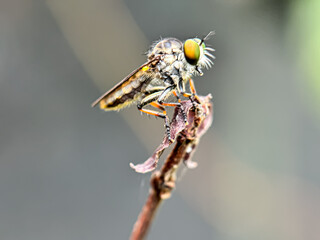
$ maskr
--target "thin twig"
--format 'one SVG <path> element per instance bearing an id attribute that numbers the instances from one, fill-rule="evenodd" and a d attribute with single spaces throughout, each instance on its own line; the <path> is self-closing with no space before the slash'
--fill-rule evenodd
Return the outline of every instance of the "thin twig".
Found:
<path id="1" fill-rule="evenodd" d="M 158 209 L 162 200 L 168 199 L 171 195 L 172 190 L 175 188 L 176 176 L 176 172 L 182 161 L 189 167 L 192 168 L 196 166 L 196 164 L 190 160 L 193 154 L 201 136 L 204 134 L 211 124 L 212 120 L 212 110 L 211 97 L 210 95 L 206 97 L 200 97 L 197 99 L 198 103 L 195 103 L 189 100 L 182 103 L 188 118 L 188 124 L 183 123 L 185 127 L 181 128 L 181 121 L 185 121 L 180 109 L 176 108 L 173 118 L 177 120 L 172 121 L 171 126 L 172 133 L 175 132 L 172 136 L 176 137 L 176 144 L 160 170 L 152 174 L 150 183 L 151 185 L 149 195 L 133 228 L 130 240 L 142 240 L 146 235 L 151 225 L 157 209 Z M 147 159 L 147 161 L 138 167 L 140 172 L 146 172 L 150 170 L 150 162 L 153 160 L 155 164 L 151 166 L 156 166 L 157 159 Z M 164 139 L 163 143 L 158 148 L 154 155 L 155 156 L 159 157 L 166 147 L 167 139 Z M 131 166 L 137 170 L 134 165 Z"/>

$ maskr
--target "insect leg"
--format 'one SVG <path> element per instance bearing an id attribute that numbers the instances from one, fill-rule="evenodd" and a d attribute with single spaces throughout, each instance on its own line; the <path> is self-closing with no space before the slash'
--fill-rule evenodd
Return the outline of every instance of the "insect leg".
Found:
<path id="1" fill-rule="evenodd" d="M 161 111 L 165 111 L 165 108 L 155 101 L 153 102 L 151 102 L 150 105 L 161 110 Z"/>
<path id="2" fill-rule="evenodd" d="M 171 138 L 170 129 L 170 125 L 168 116 L 167 116 L 165 108 L 159 104 L 160 103 L 155 102 L 159 97 L 162 93 L 164 91 L 159 91 L 149 95 L 142 99 L 141 104 L 140 102 L 137 106 L 140 111 L 147 114 L 152 115 L 163 118 L 165 121 L 166 133 L 168 137 L 169 141 L 173 142 L 173 139 Z M 143 108 L 148 104 L 161 110 L 163 111 L 161 112 L 149 109 Z"/>
<path id="3" fill-rule="evenodd" d="M 145 113 L 157 116 L 164 118 L 163 114 L 159 113 L 160 114 L 155 114 L 159 112 L 157 112 L 152 110 L 150 110 L 152 112 L 147 112 L 145 111 L 149 111 L 148 109 L 144 109 L 142 108 L 154 101 L 158 99 L 162 92 L 160 91 L 159 91 L 148 95 L 143 98 L 140 103 L 137 104 L 137 107 L 141 112 L 145 112 Z"/>
<path id="4" fill-rule="evenodd" d="M 158 103 L 163 106 L 179 107 L 183 116 L 184 120 L 184 121 L 187 125 L 187 117 L 184 108 L 181 104 L 181 100 L 179 94 L 174 90 L 176 87 L 175 85 L 171 85 L 163 91 L 161 95 L 160 95 L 158 99 Z M 171 94 L 171 92 L 177 97 L 178 101 L 179 102 L 163 102 L 163 101 L 170 92 Z"/>
<path id="5" fill-rule="evenodd" d="M 164 102 L 164 100 L 169 94 L 173 92 L 173 90 L 177 87 L 174 85 L 172 85 L 168 87 L 162 92 L 157 101 L 160 105 L 165 106 L 170 106 L 172 107 L 181 106 L 181 103 L 179 102 Z"/>
<path id="6" fill-rule="evenodd" d="M 192 93 L 186 93 L 185 90 L 185 86 L 184 82 L 182 78 L 180 78 L 178 85 L 178 90 L 180 91 L 176 92 L 176 93 L 183 96 L 187 98 L 190 98 L 191 94 Z"/>
<path id="7" fill-rule="evenodd" d="M 199 104 L 199 99 L 197 95 L 194 83 L 192 79 L 190 77 L 189 81 L 189 85 L 190 91 L 192 93 L 186 93 L 183 88 L 183 82 L 182 78 L 179 82 L 179 90 L 182 96 L 183 96 L 190 99 L 192 102 L 194 106 L 195 106 L 194 102 L 198 102 Z"/>
<path id="8" fill-rule="evenodd" d="M 197 103 L 201 103 L 200 102 L 198 95 L 197 95 L 194 83 L 194 82 L 190 77 L 189 82 L 189 83 L 191 94 L 191 98 L 190 96 L 191 101 L 194 101 L 192 102 L 196 101 Z"/>
<path id="9" fill-rule="evenodd" d="M 189 80 L 190 90 L 192 94 L 196 95 L 196 91 L 194 83 L 194 81 L 190 78 Z"/>
<path id="10" fill-rule="evenodd" d="M 178 100 L 179 105 L 180 103 L 180 107 L 185 123 L 188 124 L 187 116 L 184 108 L 182 104 L 181 106 L 181 99 L 180 94 L 178 94 L 176 90 L 173 90 L 173 93 Z"/>
<path id="11" fill-rule="evenodd" d="M 161 92 L 165 90 L 167 88 L 164 86 L 154 86 L 156 87 L 152 87 L 152 88 L 144 91 L 145 95 L 147 95 L 157 92 Z"/>

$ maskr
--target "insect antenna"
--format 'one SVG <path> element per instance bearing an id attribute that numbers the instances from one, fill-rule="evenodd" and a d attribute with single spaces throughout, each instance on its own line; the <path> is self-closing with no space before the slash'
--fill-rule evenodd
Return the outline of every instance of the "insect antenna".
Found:
<path id="1" fill-rule="evenodd" d="M 201 46 L 203 42 L 209 39 L 211 39 L 209 38 L 215 34 L 215 31 L 210 31 L 206 36 L 202 38 L 200 43 L 199 46 Z"/>

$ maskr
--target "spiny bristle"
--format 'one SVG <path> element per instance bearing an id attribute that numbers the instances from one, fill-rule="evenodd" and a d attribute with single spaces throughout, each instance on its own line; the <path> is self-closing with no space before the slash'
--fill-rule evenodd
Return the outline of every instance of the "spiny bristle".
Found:
<path id="1" fill-rule="evenodd" d="M 205 50 L 214 52 L 216 50 L 210 47 L 208 47 L 206 46 Z"/>
<path id="2" fill-rule="evenodd" d="M 205 52 L 204 54 L 212 58 L 213 59 L 215 59 L 215 55 L 214 57 L 211 53 L 208 52 Z"/>
<path id="3" fill-rule="evenodd" d="M 211 67 L 213 64 L 212 60 L 216 58 L 213 55 L 207 51 L 207 47 L 204 52 L 203 59 L 203 63 L 204 65 L 207 69 Z M 211 48 L 208 49 L 211 50 Z"/>
<path id="4" fill-rule="evenodd" d="M 204 64 L 207 69 L 211 67 L 212 63 L 212 61 L 208 58 L 204 58 Z"/>

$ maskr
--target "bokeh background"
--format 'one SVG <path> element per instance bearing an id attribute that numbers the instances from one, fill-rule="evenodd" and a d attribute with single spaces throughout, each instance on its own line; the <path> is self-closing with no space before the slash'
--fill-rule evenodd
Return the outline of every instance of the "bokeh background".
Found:
<path id="1" fill-rule="evenodd" d="M 214 67 L 194 80 L 199 94 L 213 93 L 215 106 L 214 126 L 203 138 L 193 159 L 200 164 L 196 170 L 181 169 L 177 188 L 172 197 L 160 208 L 148 239 L 291 240 L 320 240 L 320 11 L 320 0 L 197 0 L 132 1 L 128 0 L 0 0 L 0 240 L 127 239 L 148 193 L 150 174 L 140 175 L 129 168 L 129 162 L 140 163 L 147 159 L 162 139 L 164 131 L 162 120 L 140 116 L 135 107 L 116 112 L 105 113 L 89 106 L 94 100 L 146 60 L 144 54 L 152 42 L 162 37 L 172 36 L 181 39 L 204 35 L 213 29 L 217 34 L 207 43 L 216 49 Z"/>

